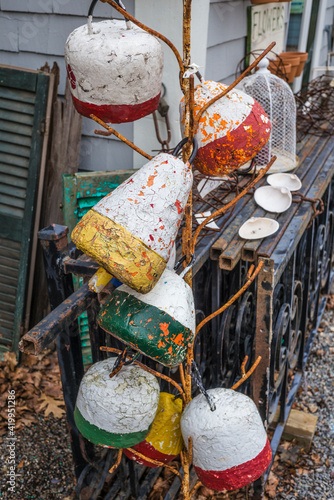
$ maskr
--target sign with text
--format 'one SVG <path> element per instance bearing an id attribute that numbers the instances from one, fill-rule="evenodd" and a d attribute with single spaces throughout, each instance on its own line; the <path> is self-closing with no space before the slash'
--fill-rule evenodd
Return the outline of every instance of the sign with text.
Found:
<path id="1" fill-rule="evenodd" d="M 282 52 L 284 47 L 285 15 L 286 4 L 283 5 L 275 2 L 261 5 L 255 5 L 248 8 L 248 31 L 247 38 L 248 52 L 260 51 L 265 49 L 271 42 L 275 41 L 276 45 L 273 50 L 277 53 Z M 252 62 L 253 58 L 249 61 Z"/>

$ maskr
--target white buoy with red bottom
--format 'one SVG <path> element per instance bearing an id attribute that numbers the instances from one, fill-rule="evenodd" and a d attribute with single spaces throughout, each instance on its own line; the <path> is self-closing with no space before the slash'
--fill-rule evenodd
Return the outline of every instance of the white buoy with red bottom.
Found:
<path id="1" fill-rule="evenodd" d="M 68 77 L 70 83 L 73 102 L 77 111 L 84 116 L 88 117 L 93 114 L 108 123 L 122 123 L 137 120 L 151 113 L 157 109 L 160 97 L 163 66 L 163 49 L 158 39 L 131 23 L 131 28 L 122 20 L 106 20 L 96 23 L 88 23 L 74 30 L 68 37 L 65 47 L 65 58 Z"/>
<path id="2" fill-rule="evenodd" d="M 230 389 L 216 388 L 207 391 L 216 409 L 212 412 L 204 394 L 197 395 L 186 407 L 181 419 L 181 428 L 184 441 L 187 445 L 189 435 L 192 439 L 193 453 L 193 463 L 196 473 L 204 486 L 217 491 L 238 489 L 258 479 L 265 471 L 270 464 L 272 455 L 269 441 L 260 416 L 255 404 L 249 397 Z"/>
<path id="3" fill-rule="evenodd" d="M 193 165 L 204 174 L 212 177 L 225 175 L 230 173 L 254 157 L 268 141 L 270 136 L 271 126 L 269 119 L 263 109 L 257 101 L 243 92 L 234 88 L 229 93 L 212 104 L 201 116 L 195 135 L 199 149 Z M 195 100 L 195 107 L 194 112 L 195 118 L 200 110 L 213 98 L 225 90 L 228 86 L 221 83 L 212 81 L 203 81 L 201 85 L 196 87 L 194 96 Z M 183 96 L 180 104 L 181 128 L 184 129 L 185 112 Z"/>

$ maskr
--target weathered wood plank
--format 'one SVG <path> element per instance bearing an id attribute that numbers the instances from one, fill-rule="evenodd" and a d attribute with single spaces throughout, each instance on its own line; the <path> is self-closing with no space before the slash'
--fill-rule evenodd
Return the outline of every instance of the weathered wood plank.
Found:
<path id="1" fill-rule="evenodd" d="M 284 429 L 283 435 L 283 439 L 289 440 L 296 439 L 297 442 L 301 444 L 306 451 L 310 449 L 316 428 L 318 419 L 318 415 L 304 412 L 304 411 L 292 409 L 290 413 Z M 280 408 L 279 406 L 272 422 L 271 427 L 274 427 L 278 423 L 280 414 Z"/>

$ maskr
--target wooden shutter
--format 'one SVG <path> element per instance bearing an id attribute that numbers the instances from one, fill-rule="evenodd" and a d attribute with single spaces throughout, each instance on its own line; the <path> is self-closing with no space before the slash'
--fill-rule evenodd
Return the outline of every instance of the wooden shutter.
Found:
<path id="1" fill-rule="evenodd" d="M 12 350 L 17 353 L 21 327 L 23 320 L 26 288 L 34 220 L 35 202 L 42 149 L 50 75 L 41 72 L 21 70 L 0 65 L 0 359 L 5 351 Z"/>
<path id="2" fill-rule="evenodd" d="M 108 172 L 93 172 L 70 174 L 63 174 L 63 208 L 65 225 L 68 226 L 70 235 L 75 226 L 85 213 L 97 203 L 100 199 L 108 194 L 135 172 L 132 170 L 119 170 Z M 81 337 L 82 351 L 85 366 L 92 363 L 87 313 L 85 311 L 78 319 L 79 329 Z M 76 289 L 82 282 L 82 278 L 74 277 L 74 285 Z"/>

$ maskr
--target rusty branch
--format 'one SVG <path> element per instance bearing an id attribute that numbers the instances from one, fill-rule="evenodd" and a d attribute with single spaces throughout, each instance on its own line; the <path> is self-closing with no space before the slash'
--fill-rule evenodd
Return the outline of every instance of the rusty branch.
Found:
<path id="1" fill-rule="evenodd" d="M 116 462 L 115 463 L 110 469 L 109 472 L 109 474 L 113 473 L 118 467 L 120 464 L 123 452 L 123 450 L 121 449 L 119 449 Z"/>
<path id="2" fill-rule="evenodd" d="M 196 492 L 199 487 L 203 486 L 204 485 L 200 482 L 202 481 L 197 481 L 197 482 L 190 492 L 189 498 L 191 498 L 194 493 Z"/>
<path id="3" fill-rule="evenodd" d="M 91 114 L 90 117 L 92 119 L 108 130 L 108 132 L 100 131 L 101 130 L 96 130 L 93 132 L 97 135 L 109 136 L 113 134 L 114 135 L 138 153 L 140 154 L 149 160 L 151 160 L 153 157 L 149 155 L 142 150 L 131 142 L 118 132 L 111 127 L 107 125 L 104 121 L 97 117 L 93 114 Z"/>
<path id="4" fill-rule="evenodd" d="M 267 166 L 263 169 L 261 169 L 255 179 L 250 183 L 247 186 L 243 191 L 230 202 L 220 209 L 218 211 L 214 212 L 201 223 L 196 230 L 192 239 L 191 253 L 195 253 L 195 247 L 198 236 L 200 232 L 208 222 L 219 215 L 221 215 L 228 210 L 233 206 L 246 194 L 251 190 L 268 171 L 271 167 L 277 157 L 273 156 Z"/>
<path id="5" fill-rule="evenodd" d="M 181 475 L 177 469 L 167 464 L 150 458 L 137 451 L 132 448 L 127 448 L 127 450 L 142 459 L 160 467 L 165 467 L 172 471 L 174 474 L 178 476 L 182 484 L 183 479 Z"/>
<path id="6" fill-rule="evenodd" d="M 148 367 L 142 363 L 136 360 L 132 361 L 146 371 L 160 378 L 161 378 L 170 383 L 179 391 L 183 400 L 184 402 L 185 400 L 185 396 L 184 392 L 178 383 L 169 377 L 154 370 Z M 110 352 L 118 354 L 122 354 L 122 351 L 118 349 L 105 346 L 101 346 L 100 349 L 102 351 Z M 127 357 L 132 357 L 128 353 Z"/>
<path id="7" fill-rule="evenodd" d="M 262 53 L 259 57 L 257 57 L 254 61 L 235 81 L 222 92 L 213 98 L 204 105 L 198 112 L 195 119 L 194 124 L 194 129 L 196 132 L 201 116 L 208 108 L 210 106 L 223 97 L 242 81 L 252 69 L 254 69 L 258 64 L 271 50 L 276 44 L 276 42 L 272 42 Z"/>
<path id="8" fill-rule="evenodd" d="M 253 366 L 249 369 L 247 373 L 242 375 L 242 378 L 235 384 L 231 387 L 232 390 L 236 390 L 239 386 L 243 384 L 244 380 L 245 382 L 255 370 L 259 364 L 262 358 L 261 356 L 258 356 L 257 360 L 254 362 Z M 243 365 L 245 365 L 248 357 L 246 356 L 243 362 Z"/>
<path id="9" fill-rule="evenodd" d="M 194 341 L 196 337 L 196 336 L 203 326 L 208 323 L 211 319 L 215 318 L 216 316 L 220 314 L 224 311 L 238 299 L 251 284 L 257 276 L 264 264 L 263 262 L 260 262 L 252 275 L 248 278 L 246 282 L 234 296 L 225 304 L 219 309 L 210 315 L 208 316 L 197 326 Z"/>
<path id="10" fill-rule="evenodd" d="M 168 38 L 156 31 L 148 27 L 139 21 L 118 5 L 112 0 L 101 0 L 102 3 L 107 3 L 116 9 L 120 13 L 129 20 L 145 31 L 154 36 L 160 39 L 170 47 L 174 54 L 177 60 L 180 69 L 181 77 L 184 72 L 184 67 L 182 59 L 177 49 Z"/>

